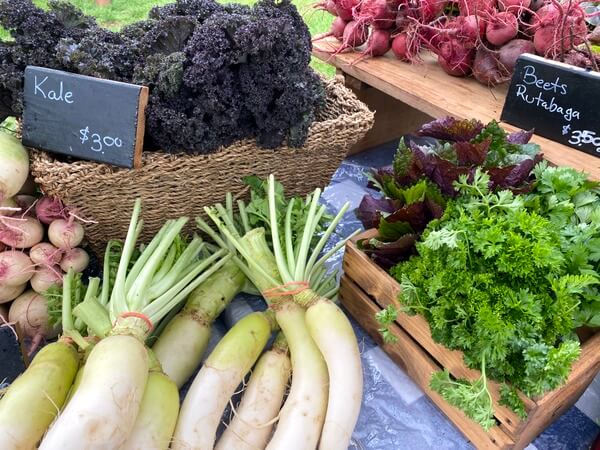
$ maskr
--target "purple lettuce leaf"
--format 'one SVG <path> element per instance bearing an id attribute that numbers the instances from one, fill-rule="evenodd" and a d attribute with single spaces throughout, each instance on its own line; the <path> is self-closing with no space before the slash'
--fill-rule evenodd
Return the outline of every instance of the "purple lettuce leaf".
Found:
<path id="1" fill-rule="evenodd" d="M 430 216 L 432 220 L 441 218 L 444 212 L 444 207 L 434 200 L 428 197 L 426 197 L 425 202 Z"/>
<path id="2" fill-rule="evenodd" d="M 423 231 L 430 220 L 428 213 L 429 211 L 424 201 L 416 202 L 398 209 L 392 214 L 386 217 L 386 221 L 390 223 L 403 222 L 408 223 L 414 231 Z"/>
<path id="3" fill-rule="evenodd" d="M 417 133 L 421 136 L 433 137 L 439 139 L 458 142 L 463 141 L 467 142 L 475 138 L 484 128 L 484 124 L 477 120 L 458 119 L 451 117 L 447 117 L 438 119 L 423 125 Z"/>
<path id="4" fill-rule="evenodd" d="M 394 173 L 393 166 L 389 165 L 379 168 L 375 168 L 371 169 L 370 176 L 370 180 L 367 185 L 367 187 L 373 189 L 381 191 L 382 187 L 385 183 L 386 178 L 394 178 Z"/>
<path id="5" fill-rule="evenodd" d="M 378 226 L 382 217 L 382 212 L 387 213 L 392 213 L 400 207 L 400 201 L 391 199 L 384 197 L 376 198 L 367 193 L 363 198 L 356 212 L 356 215 L 363 225 L 365 229 L 370 229 Z"/>
<path id="6" fill-rule="evenodd" d="M 531 175 L 531 172 L 537 163 L 542 159 L 541 155 L 537 155 L 534 159 L 526 159 L 518 164 L 499 168 L 497 167 L 486 169 L 490 177 L 490 189 L 510 189 L 514 191 L 522 187 L 527 182 Z"/>
<path id="7" fill-rule="evenodd" d="M 378 265 L 385 269 L 389 269 L 400 261 L 408 259 L 411 255 L 415 254 L 415 244 L 419 237 L 419 234 L 406 234 L 392 242 L 384 242 L 376 238 L 359 240 L 357 244 L 359 248 L 372 258 Z"/>
<path id="8" fill-rule="evenodd" d="M 534 129 L 527 131 L 523 130 L 514 132 L 510 134 L 506 137 L 506 141 L 511 144 L 522 145 L 528 143 L 534 134 Z"/>
<path id="9" fill-rule="evenodd" d="M 492 140 L 485 140 L 479 143 L 461 142 L 456 142 L 454 145 L 458 160 L 458 165 L 462 166 L 481 165 L 485 162 L 491 141 Z"/>
<path id="10" fill-rule="evenodd" d="M 433 153 L 424 153 L 421 149 L 414 145 L 412 149 L 420 165 L 421 169 L 429 179 L 439 187 L 443 194 L 450 196 L 455 196 L 456 192 L 453 186 L 454 181 L 458 180 L 459 176 L 470 172 L 468 167 L 459 167 L 448 161 L 441 158 Z"/>

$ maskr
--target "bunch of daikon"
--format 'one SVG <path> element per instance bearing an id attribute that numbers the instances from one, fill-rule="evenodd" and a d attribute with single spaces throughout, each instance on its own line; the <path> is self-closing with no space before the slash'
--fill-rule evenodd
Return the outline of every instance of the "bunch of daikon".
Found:
<path id="1" fill-rule="evenodd" d="M 125 243 L 110 241 L 105 252 L 103 280 L 91 278 L 86 289 L 79 290 L 77 276 L 70 269 L 62 288 L 62 337 L 39 352 L 26 372 L 14 382 L 0 403 L 0 447 L 49 450 L 128 449 L 160 450 L 173 449 L 347 449 L 359 413 L 362 395 L 362 371 L 357 341 L 346 315 L 331 300 L 337 293 L 336 273 L 328 273 L 324 262 L 344 245 L 344 240 L 323 251 L 348 206 L 331 219 L 319 203 L 320 189 L 305 198 L 285 199 L 281 186 L 273 178 L 254 186 L 250 204 L 239 201 L 235 212 L 230 194 L 224 204 L 205 209 L 215 227 L 198 218 L 199 229 L 213 242 L 209 245 L 197 236 L 187 242 L 179 235 L 187 219 L 169 220 L 147 246 L 136 246 L 141 229 L 140 202 L 136 202 Z M 179 410 L 178 388 L 196 368 L 206 348 L 211 323 L 240 289 L 251 290 L 250 285 L 263 295 L 269 306 L 268 311 L 252 313 L 238 322 L 215 347 L 198 372 Z M 223 434 L 217 439 L 217 430 L 227 407 L 252 369 L 251 376 Z M 162 332 L 152 350 L 147 345 L 155 324 Z M 32 409 L 45 412 L 26 418 L 23 414 Z M 173 314 L 186 301 L 181 313 Z M 266 345 L 276 332 L 272 346 Z"/>
<path id="2" fill-rule="evenodd" d="M 335 274 L 326 275 L 325 261 L 345 244 L 343 239 L 322 255 L 321 253 L 349 205 L 344 206 L 318 237 L 317 233 L 327 208 L 319 203 L 321 190 L 317 189 L 305 199 L 293 198 L 286 202 L 272 175 L 265 186 L 267 194 L 264 214 L 268 227 L 251 227 L 244 202 L 239 202 L 239 215 L 243 230 L 241 234 L 230 209 L 219 204 L 205 210 L 218 232 L 200 218 L 198 224 L 221 248 L 229 250 L 233 261 L 262 294 L 269 305 L 268 313 L 254 313 L 234 326 L 213 352 L 194 380 L 183 403 L 172 443 L 173 450 L 213 448 L 217 431 L 224 409 L 245 375 L 261 353 L 272 328 L 281 328 L 280 342 L 285 337 L 291 356 L 292 380 L 288 396 L 280 411 L 268 421 L 253 414 L 257 411 L 276 411 L 281 397 L 270 393 L 281 391 L 287 377 L 264 374 L 261 359 L 250 382 L 260 376 L 270 388 L 265 390 L 266 394 L 257 396 L 252 391 L 244 395 L 236 415 L 217 444 L 218 449 L 297 449 L 346 450 L 359 414 L 362 396 L 362 370 L 357 342 L 349 320 L 336 304 L 329 299 L 337 292 Z M 253 399 L 246 401 L 246 395 Z"/>
<path id="3" fill-rule="evenodd" d="M 78 247 L 84 239 L 84 230 L 75 213 L 64 206 L 60 200 L 36 196 L 36 187 L 29 175 L 29 160 L 27 151 L 18 139 L 9 134 L 0 132 L 0 313 L 6 321 L 19 325 L 32 353 L 42 340 L 55 338 L 59 331 L 57 323 L 50 318 L 45 294 L 52 286 L 61 284 L 64 273 L 71 269 L 78 273 L 84 271 L 89 263 L 89 256 L 86 251 Z"/>

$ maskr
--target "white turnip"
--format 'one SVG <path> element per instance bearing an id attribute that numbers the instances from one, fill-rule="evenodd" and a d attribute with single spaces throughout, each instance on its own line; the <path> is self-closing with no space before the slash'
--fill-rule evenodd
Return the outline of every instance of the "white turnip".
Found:
<path id="1" fill-rule="evenodd" d="M 74 272 L 77 273 L 83 272 L 87 267 L 90 259 L 88 253 L 84 250 L 80 248 L 74 248 L 66 251 L 60 263 L 60 267 L 63 272 L 68 272 L 69 269 L 73 269 Z"/>
<path id="2" fill-rule="evenodd" d="M 506 11 L 510 12 L 518 17 L 523 11 L 530 9 L 531 4 L 531 0 L 498 0 L 498 9 L 501 11 Z"/>
<path id="3" fill-rule="evenodd" d="M 7 286 L 19 286 L 28 282 L 32 277 L 34 273 L 32 261 L 26 254 L 20 251 L 12 250 L 0 253 L 0 284 L 3 284 Z"/>
<path id="4" fill-rule="evenodd" d="M 79 246 L 83 240 L 84 236 L 84 230 L 81 224 L 75 221 L 71 216 L 69 220 L 60 219 L 55 220 L 51 223 L 48 229 L 48 238 L 51 243 L 58 248 L 63 250 L 73 248 Z"/>
<path id="5" fill-rule="evenodd" d="M 29 159 L 28 152 L 18 139 L 8 133 L 0 132 L 0 201 L 12 197 L 17 194 L 25 183 L 29 174 Z"/>
<path id="6" fill-rule="evenodd" d="M 35 205 L 35 210 L 37 218 L 43 223 L 47 225 L 51 224 L 55 220 L 62 219 L 67 220 L 69 217 L 66 208 L 60 199 L 48 197 L 41 197 Z"/>
<path id="7" fill-rule="evenodd" d="M 42 340 L 55 338 L 59 331 L 58 327 L 53 327 L 49 324 L 47 304 L 45 298 L 37 293 L 30 290 L 19 296 L 11 305 L 9 312 L 9 322 L 18 323 L 25 337 L 32 340 L 31 351 L 35 350 Z"/>
<path id="8" fill-rule="evenodd" d="M 36 218 L 29 216 L 26 216 L 10 221 L 10 224 L 6 223 L 0 225 L 0 241 L 10 247 L 20 249 L 25 249 L 30 248 L 42 241 L 44 234 L 44 230 L 42 225 Z"/>
<path id="9" fill-rule="evenodd" d="M 43 242 L 34 246 L 30 249 L 29 256 L 32 262 L 37 265 L 45 267 L 50 267 L 54 266 L 59 265 L 63 255 L 63 251 L 55 247 L 49 243 Z"/>
<path id="10" fill-rule="evenodd" d="M 518 33 L 518 20 L 514 15 L 508 12 L 499 12 L 499 13 L 491 15 L 486 28 L 486 39 L 493 45 L 499 46 L 503 45 L 516 37 Z"/>
<path id="11" fill-rule="evenodd" d="M 26 283 L 21 285 L 13 286 L 5 285 L 0 282 L 0 304 L 6 303 L 11 301 L 18 297 L 25 291 L 27 285 Z"/>
<path id="12" fill-rule="evenodd" d="M 59 267 L 53 266 L 55 267 L 46 266 L 48 267 L 44 267 L 38 268 L 33 276 L 30 281 L 31 286 L 34 291 L 40 294 L 44 293 L 52 286 L 57 285 L 62 285 L 63 275 Z"/>

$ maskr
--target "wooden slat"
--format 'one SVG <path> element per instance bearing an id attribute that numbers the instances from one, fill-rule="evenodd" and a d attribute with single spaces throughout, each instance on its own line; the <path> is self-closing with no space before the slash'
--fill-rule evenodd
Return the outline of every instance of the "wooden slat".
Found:
<path id="1" fill-rule="evenodd" d="M 459 429 L 480 450 L 493 449 L 508 449 L 512 447 L 513 443 L 509 436 L 498 427 L 494 427 L 486 433 L 481 426 L 470 419 L 461 411 L 448 404 L 439 394 L 429 388 L 429 381 L 433 372 L 442 370 L 417 343 L 405 332 L 398 326 L 393 323 L 389 330 L 399 339 L 395 344 L 384 344 L 378 331 L 379 326 L 373 315 L 382 309 L 376 304 L 353 282 L 348 277 L 344 276 L 341 283 L 340 296 L 342 303 L 349 312 L 393 360 L 402 367 L 412 379 Z"/>
<path id="2" fill-rule="evenodd" d="M 393 303 L 399 310 L 398 295 L 400 291 L 400 285 L 382 269 L 374 264 L 365 253 L 359 250 L 353 242 L 349 242 L 346 247 L 343 266 L 345 274 L 354 281 L 383 308 Z M 463 353 L 459 351 L 453 351 L 434 341 L 431 335 L 429 326 L 426 320 L 420 315 L 411 316 L 399 311 L 396 322 L 403 328 L 418 342 L 442 365 L 455 377 L 476 380 L 481 376 L 480 371 L 467 368 L 463 361 Z M 514 436 L 519 428 L 522 421 L 511 409 L 499 404 L 500 392 L 499 394 L 500 384 L 491 380 L 489 386 L 494 402 L 495 415 L 509 433 Z M 535 402 L 523 395 L 522 398 L 528 412 L 535 407 Z"/>
<path id="3" fill-rule="evenodd" d="M 486 123 L 493 119 L 499 120 L 507 90 L 507 84 L 492 88 L 487 87 L 470 78 L 458 78 L 447 75 L 437 63 L 434 56 L 426 52 L 422 53 L 423 62 L 419 64 L 410 64 L 401 62 L 389 54 L 381 57 L 367 59 L 354 64 L 357 54 L 353 52 L 339 54 L 332 57 L 330 51 L 339 45 L 335 40 L 325 39 L 314 44 L 313 53 L 316 57 L 332 64 L 351 76 L 424 113 L 437 118 L 449 115 L 459 118 L 469 119 L 474 118 Z M 600 179 L 600 158 L 585 153 L 536 135 L 532 141 L 541 145 L 545 158 L 557 165 L 567 165 L 587 172 L 595 179 Z M 507 124 L 502 124 L 507 130 L 512 131 L 518 128 Z"/>
<path id="4" fill-rule="evenodd" d="M 529 443 L 558 417 L 575 403 L 597 375 L 600 368 L 600 333 L 597 333 L 582 345 L 582 349 L 580 357 L 573 365 L 567 380 L 564 385 L 546 394 L 537 400 L 538 408 L 529 418 L 516 443 L 515 449 L 525 448 Z"/>

